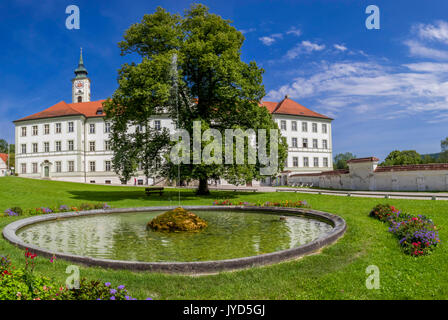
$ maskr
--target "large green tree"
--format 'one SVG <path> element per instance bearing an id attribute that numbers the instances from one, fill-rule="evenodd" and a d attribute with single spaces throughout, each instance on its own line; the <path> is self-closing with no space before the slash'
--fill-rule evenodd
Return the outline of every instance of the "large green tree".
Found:
<path id="1" fill-rule="evenodd" d="M 380 165 L 383 166 L 398 165 L 419 164 L 423 163 L 422 156 L 414 150 L 405 150 L 403 151 L 395 150 L 390 153 Z"/>
<path id="2" fill-rule="evenodd" d="M 232 26 L 230 21 L 209 12 L 208 8 L 200 4 L 194 4 L 182 15 L 172 14 L 159 7 L 154 14 L 144 15 L 141 22 L 133 25 L 125 32 L 124 39 L 119 45 L 122 55 L 135 54 L 141 57 L 141 62 L 123 65 L 119 73 L 119 87 L 110 99 L 105 103 L 105 110 L 112 123 L 112 145 L 115 155 L 113 161 L 115 170 L 125 179 L 133 173 L 137 163 L 142 163 L 149 170 L 160 170 L 158 161 L 151 161 L 156 153 L 158 157 L 164 157 L 162 172 L 169 178 L 180 180 L 199 180 L 198 194 L 208 194 L 208 180 L 222 178 L 237 184 L 261 178 L 259 170 L 262 165 L 257 157 L 256 163 L 249 163 L 247 156 L 243 163 L 194 163 L 193 154 L 190 154 L 190 162 L 177 166 L 169 159 L 167 151 L 172 144 L 167 143 L 168 132 L 152 129 L 150 120 L 161 114 L 168 114 L 175 122 L 177 127 L 185 129 L 193 136 L 194 121 L 199 122 L 202 130 L 215 129 L 224 134 L 224 129 L 252 129 L 256 131 L 260 129 L 279 129 L 267 110 L 258 104 L 265 94 L 262 78 L 263 69 L 258 68 L 255 62 L 246 63 L 241 60 L 241 48 L 245 37 Z M 273 143 L 278 143 L 278 170 L 281 170 L 287 155 L 287 146 L 284 138 L 273 141 L 268 134 L 267 151 Z M 129 124 L 141 124 L 144 129 L 139 133 L 129 133 Z M 214 142 L 214 138 L 199 141 L 202 150 Z M 211 153 L 224 159 L 224 146 L 219 150 L 215 148 Z M 250 137 L 245 137 L 244 154 L 248 154 Z M 138 137 L 146 134 L 146 138 Z M 191 139 L 190 147 L 194 146 Z"/>

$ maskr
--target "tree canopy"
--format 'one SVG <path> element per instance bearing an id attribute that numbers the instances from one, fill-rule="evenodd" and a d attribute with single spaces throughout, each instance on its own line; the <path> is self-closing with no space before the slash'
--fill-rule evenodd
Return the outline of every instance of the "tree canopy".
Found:
<path id="1" fill-rule="evenodd" d="M 357 157 L 353 154 L 349 152 L 345 152 L 347 153 L 340 153 L 335 156 L 334 157 L 334 169 L 348 169 L 347 161 L 353 159 Z"/>
<path id="2" fill-rule="evenodd" d="M 414 150 L 405 150 L 403 151 L 395 150 L 390 153 L 380 165 L 382 166 L 399 165 L 419 164 L 423 163 L 423 160 L 421 155 Z"/>
<path id="3" fill-rule="evenodd" d="M 124 64 L 119 72 L 119 87 L 105 104 L 105 111 L 112 123 L 112 133 L 111 146 L 114 151 L 113 165 L 115 171 L 127 180 L 134 172 L 140 162 L 146 174 L 159 170 L 167 177 L 175 180 L 180 172 L 180 180 L 199 180 L 199 193 L 208 193 L 207 179 L 217 179 L 222 177 L 233 183 L 239 184 L 260 178 L 260 161 L 250 164 L 247 158 L 243 163 L 194 163 L 192 153 L 189 162 L 178 167 L 168 158 L 168 151 L 174 143 L 169 141 L 169 131 L 155 129 L 151 122 L 155 118 L 165 114 L 174 121 L 177 128 L 183 128 L 193 136 L 194 121 L 199 121 L 202 130 L 213 129 L 223 132 L 227 129 L 255 130 L 262 129 L 279 129 L 267 109 L 260 107 L 259 103 L 265 94 L 262 78 L 263 70 L 257 66 L 255 62 L 246 63 L 241 60 L 241 48 L 245 37 L 232 26 L 230 21 L 209 12 L 208 8 L 200 4 L 194 4 L 183 15 L 171 14 L 159 6 L 154 14 L 146 14 L 140 23 L 133 24 L 125 33 L 124 39 L 119 45 L 122 55 L 136 54 L 142 58 L 139 63 Z M 277 141 L 271 141 L 268 134 L 267 150 L 273 142 L 279 142 L 278 160 L 280 171 L 287 156 L 287 147 L 285 139 L 279 137 Z M 201 140 L 201 150 L 213 143 L 216 137 Z M 130 132 L 129 125 L 140 125 L 142 129 L 138 132 Z M 245 155 L 248 151 L 250 137 L 245 136 Z M 216 148 L 210 153 L 220 153 L 224 151 L 224 145 L 220 150 Z"/>

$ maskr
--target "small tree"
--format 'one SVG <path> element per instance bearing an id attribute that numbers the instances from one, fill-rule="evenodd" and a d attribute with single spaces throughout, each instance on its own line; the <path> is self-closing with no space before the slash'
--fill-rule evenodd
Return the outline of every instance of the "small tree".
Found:
<path id="1" fill-rule="evenodd" d="M 357 157 L 353 154 L 349 152 L 345 152 L 347 153 L 343 153 L 337 154 L 334 158 L 334 163 L 333 165 L 334 169 L 348 169 L 347 161 L 353 159 Z"/>

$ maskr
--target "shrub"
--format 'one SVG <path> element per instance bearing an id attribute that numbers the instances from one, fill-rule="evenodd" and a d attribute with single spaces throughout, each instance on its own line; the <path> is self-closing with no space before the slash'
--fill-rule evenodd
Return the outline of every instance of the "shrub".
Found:
<path id="1" fill-rule="evenodd" d="M 429 254 L 433 249 L 437 247 L 440 242 L 437 229 L 432 220 L 423 215 L 413 216 L 407 213 L 403 213 L 394 207 L 387 204 L 376 205 L 368 215 L 389 224 L 389 231 L 397 236 L 400 240 L 399 242 L 405 253 L 415 256 L 419 256 Z"/>

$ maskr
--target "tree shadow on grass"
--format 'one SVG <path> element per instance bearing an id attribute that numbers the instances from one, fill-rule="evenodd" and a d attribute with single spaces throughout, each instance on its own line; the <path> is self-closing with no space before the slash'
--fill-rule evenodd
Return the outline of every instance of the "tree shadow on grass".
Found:
<path id="1" fill-rule="evenodd" d="M 72 195 L 72 199 L 80 200 L 88 202 L 114 202 L 126 200 L 135 200 L 150 203 L 177 201 L 179 196 L 178 191 L 165 190 L 162 196 L 156 193 L 147 196 L 143 190 L 139 191 L 130 190 L 128 191 L 72 191 L 68 192 Z M 191 201 L 203 199 L 217 200 L 226 199 L 234 199 L 244 195 L 249 195 L 253 196 L 262 194 L 264 193 L 256 193 L 225 191 L 211 191 L 210 195 L 204 196 L 198 196 L 195 194 L 195 190 L 182 190 L 180 194 L 181 201 Z"/>

